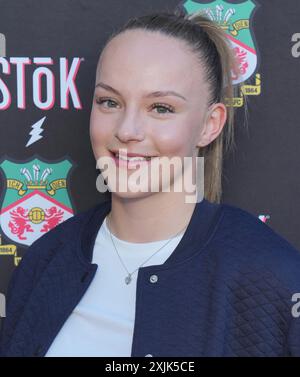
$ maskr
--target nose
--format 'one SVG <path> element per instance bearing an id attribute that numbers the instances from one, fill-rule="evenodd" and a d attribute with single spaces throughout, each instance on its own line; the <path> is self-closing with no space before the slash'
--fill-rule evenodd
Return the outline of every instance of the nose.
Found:
<path id="1" fill-rule="evenodd" d="M 141 121 L 137 116 L 132 113 L 127 113 L 118 125 L 115 136 L 122 142 L 125 143 L 133 140 L 138 141 L 142 141 L 144 138 L 144 133 Z"/>

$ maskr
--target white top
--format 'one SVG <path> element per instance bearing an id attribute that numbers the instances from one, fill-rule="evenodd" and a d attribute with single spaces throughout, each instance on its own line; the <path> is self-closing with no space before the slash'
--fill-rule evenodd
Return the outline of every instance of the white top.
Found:
<path id="1" fill-rule="evenodd" d="M 136 286 L 138 270 L 133 273 L 131 282 L 127 285 L 125 281 L 127 273 L 116 252 L 111 241 L 105 218 L 96 238 L 93 253 L 93 262 L 99 265 L 93 280 L 82 298 L 67 320 L 54 340 L 45 356 L 85 356 L 130 357 L 132 344 L 135 315 Z M 143 263 L 142 267 L 163 264 L 172 253 L 180 241 L 184 233 L 184 231 L 172 239 L 172 240 L 145 263 L 144 262 L 162 246 L 167 243 L 168 239 L 146 243 L 135 243 L 127 242 L 116 237 L 112 234 L 113 239 L 121 258 L 127 269 L 131 273 Z"/>

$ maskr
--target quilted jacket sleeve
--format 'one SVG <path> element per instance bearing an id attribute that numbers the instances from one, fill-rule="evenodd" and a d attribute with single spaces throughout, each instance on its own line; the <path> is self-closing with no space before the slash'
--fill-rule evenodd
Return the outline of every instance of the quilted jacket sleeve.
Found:
<path id="1" fill-rule="evenodd" d="M 52 257 L 52 249 L 48 247 L 49 243 L 49 238 L 53 239 L 56 232 L 51 231 L 46 234 L 35 241 L 26 251 L 20 263 L 13 272 L 9 283 L 6 295 L 6 317 L 3 319 L 0 334 L 0 356 L 4 355 L 5 351 L 24 309 L 37 280 L 41 274 L 44 268 Z"/>

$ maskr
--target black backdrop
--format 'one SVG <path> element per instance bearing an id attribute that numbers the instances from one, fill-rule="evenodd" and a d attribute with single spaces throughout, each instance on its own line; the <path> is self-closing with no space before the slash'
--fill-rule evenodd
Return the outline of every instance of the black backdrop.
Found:
<path id="1" fill-rule="evenodd" d="M 25 66 L 25 85 L 20 88 L 26 96 L 26 103 L 23 109 L 17 106 L 17 73 L 15 64 L 10 64 L 10 74 L 6 74 L 0 63 L 0 78 L 11 94 L 11 103 L 0 111 L 0 161 L 9 160 L 13 164 L 8 171 L 1 170 L 0 183 L 1 208 L 0 291 L 5 294 L 11 273 L 30 244 L 30 237 L 25 241 L 16 233 L 13 237 L 9 232 L 12 228 L 7 225 L 7 207 L 11 210 L 18 199 L 27 195 L 22 192 L 22 185 L 11 188 L 8 196 L 7 178 L 13 180 L 12 186 L 20 182 L 20 168 L 27 167 L 32 176 L 33 158 L 43 169 L 52 166 L 58 175 L 53 174 L 44 197 L 46 207 L 57 206 L 68 216 L 86 209 L 102 201 L 105 197 L 96 190 L 97 171 L 89 140 L 89 120 L 97 60 L 102 46 L 113 29 L 121 25 L 130 17 L 161 10 L 171 10 L 178 6 L 184 6 L 185 1 L 169 0 L 108 0 L 0 0 L 0 51 L 7 63 L 14 57 L 36 58 L 41 57 L 52 58 L 53 64 L 47 66 L 53 73 L 55 88 L 55 101 L 48 110 L 39 108 L 33 100 L 33 85 L 34 71 L 43 65 L 32 64 Z M 296 0 L 256 0 L 256 9 L 251 18 L 250 27 L 258 55 L 258 64 L 254 74 L 248 81 L 255 85 L 255 74 L 261 74 L 261 94 L 248 96 L 249 125 L 245 127 L 242 108 L 238 109 L 236 128 L 236 150 L 225 158 L 223 202 L 239 206 L 258 216 L 275 230 L 300 249 L 300 237 L 299 226 L 300 202 L 298 198 L 300 183 L 299 162 L 300 70 L 296 33 L 300 32 L 300 2 Z M 78 70 L 74 80 L 80 105 L 76 105 L 70 97 L 68 107 L 64 109 L 60 99 L 60 61 L 65 65 L 64 57 L 68 62 L 68 70 L 79 57 Z M 29 215 L 35 230 L 46 221 L 37 210 Z M 68 160 L 72 168 L 58 171 L 58 163 Z M 19 227 L 24 227 L 24 214 L 18 213 Z M 38 125 L 32 127 L 41 119 L 43 132 L 38 131 Z M 210 1 L 193 1 L 194 6 L 205 3 L 209 5 Z M 246 1 L 226 1 L 234 6 Z M 28 146 L 33 133 L 37 140 Z M 47 97 L 42 89 L 42 102 Z M 49 193 L 53 187 L 55 194 L 51 197 Z M 27 232 L 32 237 L 36 232 Z"/>

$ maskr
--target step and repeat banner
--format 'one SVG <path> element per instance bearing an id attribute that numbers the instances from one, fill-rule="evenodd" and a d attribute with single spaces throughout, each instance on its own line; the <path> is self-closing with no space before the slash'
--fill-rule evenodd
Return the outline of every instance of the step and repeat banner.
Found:
<path id="1" fill-rule="evenodd" d="M 300 146 L 300 4 L 298 0 L 186 1 L 162 0 L 0 0 L 0 297 L 3 304 L 10 276 L 29 246 L 38 238 L 78 212 L 85 210 L 108 198 L 96 190 L 97 170 L 89 139 L 89 119 L 92 101 L 97 60 L 107 38 L 114 29 L 124 24 L 130 17 L 160 11 L 172 11 L 179 6 L 188 14 L 201 9 L 225 29 L 239 62 L 242 75 L 240 93 L 232 105 L 237 108 L 236 127 L 236 149 L 225 158 L 222 202 L 241 207 L 258 217 L 300 249 L 299 217 L 300 213 Z M 244 107 L 247 102 L 247 115 L 245 120 Z"/>

